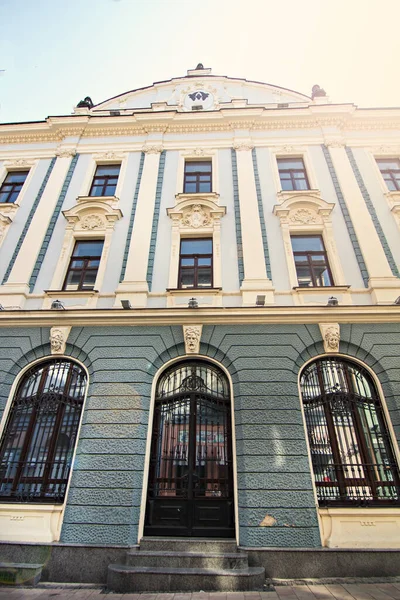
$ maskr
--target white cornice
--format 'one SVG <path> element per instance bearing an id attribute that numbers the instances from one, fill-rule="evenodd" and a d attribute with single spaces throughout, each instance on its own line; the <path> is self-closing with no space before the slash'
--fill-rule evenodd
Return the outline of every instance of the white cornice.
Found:
<path id="1" fill-rule="evenodd" d="M 355 306 L 336 306 L 335 307 L 315 306 L 284 307 L 212 308 L 190 309 L 186 308 L 154 309 L 133 309 L 129 311 L 121 309 L 73 309 L 60 311 L 50 310 L 37 310 L 33 311 L 15 310 L 4 310 L 0 312 L 0 327 L 21 327 L 65 325 L 72 326 L 132 326 L 155 325 L 163 326 L 189 324 L 193 322 L 200 324 L 224 325 L 255 324 L 292 324 L 341 323 L 400 323 L 400 306 L 394 305 Z"/>

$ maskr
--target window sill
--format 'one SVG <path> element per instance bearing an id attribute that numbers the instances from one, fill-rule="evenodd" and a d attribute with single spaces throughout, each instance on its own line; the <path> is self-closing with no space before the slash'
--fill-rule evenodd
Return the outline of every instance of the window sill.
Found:
<path id="1" fill-rule="evenodd" d="M 321 193 L 319 189 L 309 189 L 305 190 L 281 190 L 277 192 L 278 201 L 283 202 L 288 199 L 294 197 L 298 198 L 311 196 L 321 198 Z"/>
<path id="2" fill-rule="evenodd" d="M 218 294 L 222 291 L 221 287 L 211 288 L 184 288 L 186 289 L 178 288 L 167 288 L 166 290 L 167 294 L 172 295 L 191 295 L 195 294 L 200 295 L 214 294 Z"/>
<path id="3" fill-rule="evenodd" d="M 100 293 L 99 292 L 98 290 L 92 289 L 94 290 L 44 290 L 44 292 L 47 296 L 52 297 L 71 296 L 75 295 L 84 296 L 92 296 Z"/>
<path id="4" fill-rule="evenodd" d="M 114 195 L 112 196 L 77 196 L 77 204 L 91 203 L 96 202 L 100 202 L 103 204 L 107 204 L 112 207 L 116 207 L 119 202 L 119 197 Z"/>
<path id="5" fill-rule="evenodd" d="M 198 199 L 202 198 L 208 200 L 217 204 L 220 196 L 218 193 L 212 192 L 194 192 L 192 193 L 179 193 L 175 195 L 177 203 L 180 203 L 192 199 Z"/>
<path id="6" fill-rule="evenodd" d="M 2 214 L 8 217 L 13 216 L 18 209 L 20 205 L 16 202 L 12 203 L 0 203 L 0 210 Z"/>
<path id="7" fill-rule="evenodd" d="M 315 293 L 318 292 L 318 293 L 325 292 L 329 293 L 336 292 L 340 293 L 347 292 L 351 286 L 349 285 L 341 285 L 337 286 L 314 286 L 306 287 L 296 286 L 292 288 L 295 292 Z"/>

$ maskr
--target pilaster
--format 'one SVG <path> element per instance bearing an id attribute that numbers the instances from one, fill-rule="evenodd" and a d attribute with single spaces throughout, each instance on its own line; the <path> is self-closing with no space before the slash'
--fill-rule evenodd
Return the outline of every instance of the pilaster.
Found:
<path id="1" fill-rule="evenodd" d="M 338 179 L 361 249 L 369 275 L 369 286 L 374 302 L 378 303 L 392 303 L 398 297 L 400 290 L 400 280 L 394 276 L 386 256 L 377 232 L 366 205 L 349 161 L 344 145 L 335 142 L 328 148 Z"/>
<path id="2" fill-rule="evenodd" d="M 267 276 L 261 227 L 256 186 L 254 174 L 252 151 L 254 147 L 251 141 L 241 140 L 233 145 L 236 152 L 240 214 L 244 271 L 244 278 L 241 288 L 243 305 L 255 305 L 257 295 L 261 294 L 266 296 L 266 304 L 273 304 L 274 300 L 272 282 Z"/>
<path id="3" fill-rule="evenodd" d="M 161 153 L 163 149 L 160 144 L 151 145 L 147 144 L 142 149 L 145 154 L 144 162 L 136 208 L 135 219 L 127 261 L 123 280 L 119 285 L 116 292 L 115 306 L 119 306 L 122 299 L 128 299 L 133 307 L 146 307 L 148 291 L 147 273 L 156 196 L 158 173 Z"/>

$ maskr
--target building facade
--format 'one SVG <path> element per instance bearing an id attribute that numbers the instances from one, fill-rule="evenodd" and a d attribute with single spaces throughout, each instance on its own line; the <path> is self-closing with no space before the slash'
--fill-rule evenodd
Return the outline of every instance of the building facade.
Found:
<path id="1" fill-rule="evenodd" d="M 361 109 L 351 104 L 333 104 L 319 86 L 314 86 L 312 97 L 268 84 L 219 76 L 200 65 L 185 76 L 131 91 L 94 106 L 87 96 L 69 116 L 50 117 L 41 122 L 0 125 L 0 356 L 1 362 L 0 537 L 4 551 L 29 550 L 35 542 L 42 552 L 64 557 L 47 577 L 60 580 L 103 581 L 110 558 L 147 536 L 229 538 L 253 553 L 253 564 L 269 564 L 273 576 L 319 576 L 336 574 L 339 562 L 349 575 L 370 574 L 372 567 L 398 576 L 400 520 L 399 430 L 400 424 L 400 109 Z M 82 552 L 97 553 L 96 570 L 78 574 Z M 350 552 L 354 573 L 346 566 Z M 313 555 L 313 567 L 303 562 Z"/>

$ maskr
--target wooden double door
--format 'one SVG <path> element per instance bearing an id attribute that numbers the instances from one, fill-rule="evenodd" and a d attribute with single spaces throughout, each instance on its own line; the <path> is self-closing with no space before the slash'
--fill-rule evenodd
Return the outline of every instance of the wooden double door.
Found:
<path id="1" fill-rule="evenodd" d="M 185 363 L 169 371 L 160 381 L 156 399 L 151 450 L 145 529 L 145 535 L 183 536 L 194 537 L 234 537 L 234 513 L 231 420 L 231 404 L 228 385 L 225 375 L 215 367 L 199 361 Z"/>

